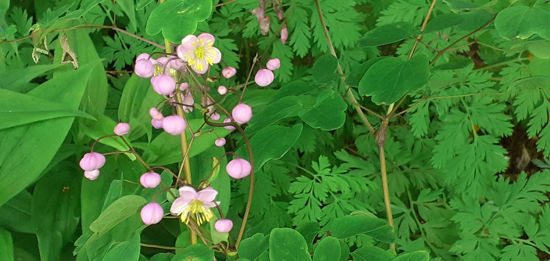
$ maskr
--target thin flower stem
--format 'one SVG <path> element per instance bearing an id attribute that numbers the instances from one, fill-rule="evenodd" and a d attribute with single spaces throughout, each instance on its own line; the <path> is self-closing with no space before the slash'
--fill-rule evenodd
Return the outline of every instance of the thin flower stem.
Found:
<path id="1" fill-rule="evenodd" d="M 163 249 L 168 250 L 174 250 L 183 249 L 186 247 L 175 247 L 165 246 L 153 244 L 140 243 L 140 246 L 151 248 Z"/>
<path id="2" fill-rule="evenodd" d="M 138 160 L 147 170 L 151 170 L 151 168 L 141 157 L 135 150 L 134 148 L 130 146 L 130 145 L 123 136 L 119 136 L 129 149 L 131 153 L 135 155 Z"/>
<path id="3" fill-rule="evenodd" d="M 94 152 L 95 147 L 97 143 L 101 140 L 105 138 L 117 136 L 116 134 L 108 134 L 110 135 L 105 135 L 100 137 L 94 141 L 91 147 L 91 152 Z"/>
<path id="4" fill-rule="evenodd" d="M 252 73 L 254 69 L 255 65 L 257 62 L 259 56 L 257 53 L 253 59 L 253 62 L 248 74 L 247 78 L 244 85 L 242 92 L 239 98 L 239 103 L 241 103 L 245 92 L 247 87 Z"/>
<path id="5" fill-rule="evenodd" d="M 236 1 L 238 0 L 230 0 L 225 2 L 224 2 L 214 5 L 213 4 L 213 8 L 219 7 Z"/>

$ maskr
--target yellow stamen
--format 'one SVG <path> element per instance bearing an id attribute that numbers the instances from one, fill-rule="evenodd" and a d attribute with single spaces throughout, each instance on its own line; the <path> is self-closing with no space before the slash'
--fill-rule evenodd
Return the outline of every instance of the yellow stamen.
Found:
<path id="1" fill-rule="evenodd" d="M 187 224 L 189 222 L 190 218 L 194 217 L 195 220 L 198 226 L 205 222 L 209 222 L 214 216 L 213 212 L 208 208 L 205 208 L 202 202 L 198 200 L 192 200 L 187 207 L 182 213 L 180 217 L 181 221 Z"/>

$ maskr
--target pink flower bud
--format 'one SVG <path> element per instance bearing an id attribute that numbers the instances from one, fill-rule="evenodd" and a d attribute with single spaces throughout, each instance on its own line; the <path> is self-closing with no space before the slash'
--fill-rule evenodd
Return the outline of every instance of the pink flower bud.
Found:
<path id="1" fill-rule="evenodd" d="M 174 92 L 176 87 L 176 83 L 174 79 L 171 77 L 167 75 L 161 74 L 162 75 L 158 75 L 151 78 L 151 81 L 153 88 L 158 94 L 163 95 L 168 95 Z"/>
<path id="2" fill-rule="evenodd" d="M 150 107 L 149 113 L 152 118 L 156 120 L 161 120 L 163 119 L 163 115 L 162 114 L 156 107 L 152 107 L 151 109 Z"/>
<path id="3" fill-rule="evenodd" d="M 184 119 L 177 115 L 174 115 L 166 117 L 162 120 L 162 126 L 165 131 L 170 134 L 175 136 L 176 135 L 180 135 L 185 129 L 187 124 L 186 123 Z"/>
<path id="4" fill-rule="evenodd" d="M 188 89 L 185 94 L 182 98 L 182 103 L 184 104 L 183 108 L 186 113 L 192 112 L 194 109 L 194 98 L 192 94 Z"/>
<path id="5" fill-rule="evenodd" d="M 228 91 L 226 87 L 222 85 L 220 86 L 219 86 L 217 90 L 220 95 L 225 95 L 227 92 Z"/>
<path id="6" fill-rule="evenodd" d="M 286 42 L 288 38 L 289 34 L 288 36 L 288 30 L 286 25 L 283 25 L 281 29 L 280 35 L 280 39 L 283 44 L 286 44 Z"/>
<path id="7" fill-rule="evenodd" d="M 252 167 L 250 163 L 246 160 L 241 158 L 236 158 L 229 162 L 226 166 L 226 171 L 231 178 L 239 179 L 243 178 L 249 175 L 251 171 Z"/>
<path id="8" fill-rule="evenodd" d="M 215 228 L 217 232 L 224 233 L 230 232 L 233 226 L 233 222 L 229 219 L 219 219 L 221 220 L 217 220 L 215 224 Z"/>
<path id="9" fill-rule="evenodd" d="M 91 153 L 86 153 L 81 160 L 79 164 L 82 169 L 86 171 L 90 171 L 99 169 L 104 166 L 105 162 L 105 158 L 102 154 L 95 152 L 89 152 Z"/>
<path id="10" fill-rule="evenodd" d="M 143 174 L 142 174 L 140 178 L 140 182 L 143 187 L 148 188 L 153 188 L 157 187 L 160 183 L 161 181 L 161 177 L 158 173 L 152 172 L 147 172 Z"/>
<path id="11" fill-rule="evenodd" d="M 270 18 L 267 16 L 265 16 L 258 19 L 262 35 L 267 35 L 269 31 L 270 27 Z"/>
<path id="12" fill-rule="evenodd" d="M 225 126 L 224 128 L 228 130 L 232 130 L 230 131 L 237 129 L 233 126 Z M 223 122 L 224 123 L 230 123 L 231 121 L 231 119 L 230 118 L 226 118 Z"/>
<path id="13" fill-rule="evenodd" d="M 90 171 L 86 171 L 85 170 L 84 175 L 87 179 L 92 180 L 92 181 L 97 179 L 100 173 L 101 172 L 97 169 L 95 169 Z"/>
<path id="14" fill-rule="evenodd" d="M 262 87 L 268 86 L 268 85 L 272 83 L 274 79 L 274 75 L 272 71 L 267 69 L 259 69 L 255 76 L 255 80 L 256 84 Z"/>
<path id="15" fill-rule="evenodd" d="M 186 69 L 186 64 L 180 59 L 176 57 L 172 56 L 168 62 L 167 61 L 166 68 L 168 72 L 169 70 L 170 69 L 179 70 L 183 70 L 182 71 Z"/>
<path id="16" fill-rule="evenodd" d="M 232 112 L 232 116 L 235 121 L 240 124 L 242 124 L 246 123 L 251 119 L 252 115 L 252 110 L 250 106 L 246 104 L 242 103 L 239 104 L 233 108 Z"/>
<path id="17" fill-rule="evenodd" d="M 119 123 L 114 127 L 114 130 L 113 130 L 116 135 L 121 136 L 128 134 L 130 130 L 130 125 L 127 123 L 121 123 L 123 122 Z"/>
<path id="18" fill-rule="evenodd" d="M 282 20 L 283 18 L 283 13 L 280 9 L 277 13 L 277 16 L 279 20 Z"/>
<path id="19" fill-rule="evenodd" d="M 162 219 L 164 215 L 164 211 L 162 207 L 159 204 L 155 202 L 151 202 L 143 207 L 140 214 L 142 220 L 144 224 L 149 225 L 155 224 L 159 223 Z"/>
<path id="20" fill-rule="evenodd" d="M 189 88 L 189 84 L 186 82 L 182 83 L 180 85 L 180 90 L 183 91 L 187 90 Z"/>
<path id="21" fill-rule="evenodd" d="M 219 147 L 220 147 L 224 146 L 226 142 L 225 138 L 219 138 L 215 140 L 215 145 Z"/>
<path id="22" fill-rule="evenodd" d="M 210 119 L 214 121 L 218 121 L 221 117 L 219 113 L 214 113 L 210 115 Z"/>
<path id="23" fill-rule="evenodd" d="M 138 55 L 135 60 L 136 62 L 143 59 L 147 60 L 151 60 L 151 55 L 147 53 L 142 53 Z"/>
<path id="24" fill-rule="evenodd" d="M 152 119 L 151 121 L 151 125 L 156 129 L 161 129 L 163 125 L 162 124 L 163 120 L 162 119 L 158 120 L 156 119 Z"/>
<path id="25" fill-rule="evenodd" d="M 266 65 L 267 69 L 272 70 L 270 71 L 277 70 L 279 67 L 280 69 L 280 60 L 277 58 L 273 58 L 268 61 Z"/>
<path id="26" fill-rule="evenodd" d="M 139 76 L 143 78 L 149 78 L 153 76 L 154 74 L 154 67 L 151 61 L 147 59 L 140 59 L 135 62 L 134 72 Z"/>
<path id="27" fill-rule="evenodd" d="M 224 68 L 222 71 L 222 75 L 227 79 L 231 78 L 232 77 L 236 74 L 236 68 L 229 66 L 231 67 Z"/>

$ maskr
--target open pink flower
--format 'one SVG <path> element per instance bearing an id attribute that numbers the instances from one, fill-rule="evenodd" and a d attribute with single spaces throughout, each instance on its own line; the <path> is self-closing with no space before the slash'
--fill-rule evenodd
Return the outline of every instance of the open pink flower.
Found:
<path id="1" fill-rule="evenodd" d="M 213 47 L 216 38 L 212 35 L 207 33 L 201 33 L 198 37 L 193 35 L 188 35 L 182 39 L 182 43 L 177 48 L 177 54 L 179 58 L 188 63 L 188 64 L 195 72 L 199 74 L 203 74 L 208 71 L 209 66 L 219 63 L 221 59 L 221 52 L 217 48 Z"/>
<path id="2" fill-rule="evenodd" d="M 211 187 L 207 187 L 197 192 L 192 186 L 184 186 L 179 189 L 180 197 L 175 200 L 172 204 L 170 211 L 173 215 L 180 215 L 181 222 L 188 223 L 191 218 L 200 226 L 203 222 L 209 222 L 214 216 L 211 208 L 215 207 L 219 202 L 214 201 L 218 193 L 216 190 Z"/>

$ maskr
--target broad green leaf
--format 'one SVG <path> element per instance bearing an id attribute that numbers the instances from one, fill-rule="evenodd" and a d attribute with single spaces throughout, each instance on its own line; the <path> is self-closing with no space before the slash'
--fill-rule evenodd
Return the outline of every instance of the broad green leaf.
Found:
<path id="1" fill-rule="evenodd" d="M 0 0 L 0 27 L 4 27 L 5 25 L 5 14 L 6 12 L 9 8 L 10 4 L 10 0 Z"/>
<path id="2" fill-rule="evenodd" d="M 338 60 L 334 56 L 329 54 L 324 55 L 317 58 L 312 68 L 312 74 L 314 81 L 324 84 L 337 79 L 336 69 L 337 71 Z"/>
<path id="3" fill-rule="evenodd" d="M 239 258 L 246 258 L 251 260 L 255 260 L 261 253 L 267 250 L 269 241 L 268 242 L 268 237 L 260 233 L 258 233 L 244 239 L 239 247 L 238 252 Z"/>
<path id="4" fill-rule="evenodd" d="M 12 236 L 10 232 L 0 227 L 0 254 L 1 252 L 0 260 L 5 261 L 13 261 L 14 259 L 14 249 Z"/>
<path id="5" fill-rule="evenodd" d="M 528 48 L 531 53 L 536 57 L 538 57 L 544 59 L 550 59 L 550 41 L 544 41 L 540 40 L 542 41 L 534 41 L 529 43 Z"/>
<path id="6" fill-rule="evenodd" d="M 0 130 L 27 124 L 40 121 L 66 117 L 74 117 L 78 116 L 93 119 L 90 115 L 80 111 L 72 109 L 70 105 L 61 103 L 54 102 L 38 98 L 33 96 L 7 90 L 0 89 L 0 117 L 2 120 L 0 123 Z"/>
<path id="7" fill-rule="evenodd" d="M 381 242 L 390 243 L 394 241 L 395 237 L 390 226 L 389 228 L 386 221 L 373 216 L 359 215 L 351 215 L 339 218 L 330 223 L 327 229 L 330 231 L 332 236 L 342 239 L 361 234 L 366 234 Z"/>
<path id="8" fill-rule="evenodd" d="M 462 15 L 453 13 L 448 13 L 450 14 L 445 14 L 433 17 L 434 18 L 430 19 L 423 33 L 436 32 L 450 27 L 455 26 L 463 22 L 464 18 Z"/>
<path id="9" fill-rule="evenodd" d="M 149 35 L 156 35 L 162 31 L 163 36 L 173 43 L 179 43 L 186 35 L 194 33 L 197 27 L 198 22 L 203 21 L 210 16 L 212 9 L 212 0 L 168 0 L 163 3 L 158 5 L 152 12 L 147 22 L 146 31 Z"/>
<path id="10" fill-rule="evenodd" d="M 0 225 L 11 230 L 11 231 L 32 234 L 33 230 L 31 222 L 27 222 L 31 219 L 31 203 L 32 197 L 28 191 L 23 190 L 4 204 L 0 206 Z"/>
<path id="11" fill-rule="evenodd" d="M 137 24 L 135 8 L 135 0 L 116 0 L 116 4 L 127 16 L 130 21 L 129 25 L 128 23 L 128 28 L 133 32 L 137 31 Z"/>
<path id="12" fill-rule="evenodd" d="M 38 239 L 41 260 L 50 260 L 55 261 L 60 260 L 60 254 L 65 243 L 71 241 L 78 225 L 80 214 L 80 185 L 82 177 L 74 174 L 81 171 L 76 169 L 76 166 L 70 166 L 63 164 L 47 173 L 36 185 L 34 189 L 32 203 L 32 224 Z"/>
<path id="13" fill-rule="evenodd" d="M 400 41 L 408 38 L 413 37 L 418 34 L 418 30 L 413 26 L 409 23 L 400 22 L 400 23 L 391 24 L 379 26 L 368 32 L 365 35 L 359 42 L 360 46 L 379 46 L 388 44 Z"/>
<path id="14" fill-rule="evenodd" d="M 91 223 L 90 230 L 96 233 L 101 234 L 106 233 L 118 224 L 123 221 L 130 217 L 138 214 L 140 210 L 147 202 L 143 197 L 134 195 L 128 195 L 119 199 L 111 204 L 108 208 L 104 210 L 101 214 L 95 221 Z"/>
<path id="15" fill-rule="evenodd" d="M 150 261 L 170 261 L 172 257 L 172 255 L 167 253 L 160 253 L 151 257 Z"/>
<path id="16" fill-rule="evenodd" d="M 428 60 L 424 55 L 417 55 L 410 60 L 406 60 L 396 57 L 388 57 L 382 59 L 370 67 L 361 80 L 359 84 L 359 93 L 362 95 L 372 96 L 372 100 L 377 104 L 390 104 L 396 102 L 407 93 L 419 89 L 427 82 L 429 73 Z"/>
<path id="17" fill-rule="evenodd" d="M 276 228 L 271 231 L 270 235 L 269 244 L 269 257 L 271 261 L 287 260 L 302 261 L 307 261 L 311 260 L 305 240 L 301 234 L 295 230 L 288 228 Z"/>
<path id="18" fill-rule="evenodd" d="M 340 260 L 341 249 L 340 242 L 337 238 L 329 236 L 322 239 L 317 245 L 314 252 L 313 261 L 333 261 Z"/>
<path id="19" fill-rule="evenodd" d="M 61 145 L 71 126 L 74 118 L 66 117 L 16 127 L 0 131 L 0 147 L 4 148 L 0 154 L 0 179 L 4 182 L 0 183 L 0 206 L 34 181 L 46 167 Z M 91 70 L 96 64 L 82 66 L 78 71 L 71 71 L 62 73 L 31 91 L 29 94 L 47 100 L 52 100 L 69 105 L 73 109 L 77 109 L 89 79 Z"/>
<path id="20" fill-rule="evenodd" d="M 252 134 L 252 135 L 260 129 L 276 123 L 283 119 L 296 116 L 300 113 L 303 107 L 303 101 L 302 97 L 291 96 L 287 96 L 275 100 L 264 107 L 264 109 L 259 112 L 254 114 L 253 118 L 254 120 L 250 122 L 246 129 L 247 133 Z"/>
<path id="21" fill-rule="evenodd" d="M 291 127 L 287 127 L 279 125 L 273 125 L 265 128 L 257 132 L 250 140 L 252 151 L 254 158 L 254 164 L 256 170 L 260 169 L 264 164 L 271 160 L 279 159 L 285 155 L 298 139 L 301 133 L 303 127 L 300 123 Z M 236 152 L 240 157 L 248 158 L 248 150 L 244 145 Z"/>
<path id="22" fill-rule="evenodd" d="M 509 39 L 517 38 L 526 39 L 536 34 L 550 41 L 550 29 L 548 26 L 548 21 L 550 21 L 550 11 L 540 8 L 516 5 L 502 10 L 497 16 L 494 22 L 496 31 L 503 37 Z"/>
<path id="23" fill-rule="evenodd" d="M 331 90 L 320 93 L 314 105 L 308 109 L 306 106 L 300 116 L 309 126 L 323 130 L 334 130 L 343 126 L 346 118 L 345 110 L 347 109 L 347 104 L 340 95 L 336 91 Z"/>
<path id="24" fill-rule="evenodd" d="M 367 246 L 369 247 L 364 247 L 356 249 L 352 254 L 353 260 L 358 261 L 368 261 L 372 260 L 383 261 L 387 261 L 391 260 L 394 256 L 388 252 L 378 247 L 372 246 Z"/>
<path id="25" fill-rule="evenodd" d="M 140 253 L 140 238 L 139 234 L 137 234 L 129 240 L 124 242 L 116 243 L 106 254 L 102 260 L 105 261 L 109 261 L 132 260 L 138 260 Z"/>
<path id="26" fill-rule="evenodd" d="M 187 261 L 191 260 L 196 261 L 210 261 L 214 259 L 214 251 L 210 248 L 204 245 L 200 244 L 196 244 L 194 245 L 190 245 L 186 246 L 183 250 L 172 258 L 172 261 Z"/>
<path id="27" fill-rule="evenodd" d="M 117 123 L 113 120 L 107 116 L 103 115 L 98 115 L 96 121 L 91 121 L 86 123 L 82 125 L 83 132 L 91 138 L 95 140 L 101 137 L 106 135 L 113 134 L 113 129 Z M 111 136 L 113 137 L 102 138 L 99 142 L 103 144 L 107 145 L 119 151 L 126 151 L 129 149 L 128 147 L 119 136 Z M 129 153 L 125 153 L 130 159 L 135 160 L 136 158 L 134 154 Z"/>
<path id="28" fill-rule="evenodd" d="M 312 251 L 313 243 L 313 242 L 320 230 L 320 226 L 318 222 L 306 222 L 308 223 L 303 223 L 299 225 L 296 229 L 296 230 L 302 234 L 308 244 L 308 249 Z"/>
<path id="29" fill-rule="evenodd" d="M 393 261 L 428 261 L 430 260 L 430 256 L 428 252 L 424 250 L 419 250 L 421 251 L 416 251 L 414 252 L 402 254 L 391 260 Z"/>
<path id="30" fill-rule="evenodd" d="M 65 67 L 69 68 L 70 66 L 66 64 L 51 64 L 49 65 L 35 65 L 27 67 L 23 69 L 19 69 L 11 70 L 6 72 L 0 73 L 0 79 L 3 79 L 0 82 L 0 88 L 20 92 L 26 92 L 33 86 L 28 83 L 35 78 L 47 72 L 64 66 Z"/>

